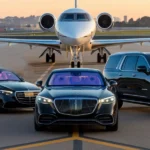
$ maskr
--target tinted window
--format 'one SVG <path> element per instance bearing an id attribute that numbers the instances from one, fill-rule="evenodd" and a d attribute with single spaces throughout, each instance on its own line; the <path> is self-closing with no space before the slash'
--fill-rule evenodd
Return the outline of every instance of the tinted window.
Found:
<path id="1" fill-rule="evenodd" d="M 112 69 L 116 68 L 121 58 L 121 56 L 119 55 L 115 56 L 110 56 L 108 60 L 105 68 L 108 69 Z"/>
<path id="2" fill-rule="evenodd" d="M 124 70 L 135 70 L 138 57 L 139 56 L 127 56 L 124 61 L 123 65 L 121 69 Z"/>
<path id="3" fill-rule="evenodd" d="M 86 14 L 77 14 L 77 20 L 80 21 L 88 21 L 89 19 L 88 15 Z"/>
<path id="4" fill-rule="evenodd" d="M 136 68 L 139 66 L 144 66 L 148 67 L 148 65 L 144 57 L 140 56 L 138 59 L 137 63 Z"/>
<path id="5" fill-rule="evenodd" d="M 104 85 L 104 82 L 102 76 L 98 73 L 92 72 L 78 71 L 74 71 L 72 72 L 67 72 L 53 73 L 53 74 L 50 78 L 48 82 L 48 85 L 51 86 L 100 86 Z"/>
<path id="6" fill-rule="evenodd" d="M 146 54 L 145 57 L 146 57 L 149 64 L 150 64 L 150 54 Z"/>
<path id="7" fill-rule="evenodd" d="M 7 71 L 0 71 L 0 81 L 20 81 L 20 80 L 16 75 L 11 72 Z"/>

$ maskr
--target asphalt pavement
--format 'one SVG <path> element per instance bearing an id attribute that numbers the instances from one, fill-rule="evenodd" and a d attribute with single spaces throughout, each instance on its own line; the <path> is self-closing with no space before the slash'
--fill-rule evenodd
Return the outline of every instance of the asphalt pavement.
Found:
<path id="1" fill-rule="evenodd" d="M 41 132 L 37 132 L 34 130 L 33 119 L 33 109 L 18 109 L 6 111 L 0 114 L 1 117 L 0 122 L 0 149 L 15 150 L 36 150 L 47 150 L 51 149 L 60 150 L 113 150 L 121 149 L 128 150 L 150 149 L 150 133 L 149 135 L 150 127 L 150 107 L 146 106 L 125 103 L 122 108 L 119 112 L 119 130 L 116 132 L 106 132 L 103 128 L 95 126 L 86 126 L 88 127 L 78 126 L 58 127 Z M 13 45 L 9 47 L 5 44 L 1 43 L 0 46 L 0 67 L 8 68 L 16 72 L 28 81 L 35 83 L 39 79 L 45 80 L 50 72 L 54 69 L 59 68 L 65 68 L 69 67 L 70 56 L 67 59 L 67 55 L 64 51 L 62 55 L 56 54 L 56 63 L 52 63 L 46 64 L 44 57 L 40 59 L 38 58 L 44 49 L 43 47 L 33 47 L 33 50 L 30 50 L 29 46 L 25 45 Z M 125 45 L 121 50 L 120 50 L 119 46 L 109 47 L 109 49 L 112 53 L 120 51 L 146 51 L 150 51 L 150 46 L 146 45 L 145 46 L 141 46 L 137 44 Z M 85 51 L 83 61 L 83 67 L 88 68 L 95 68 L 99 69 L 103 71 L 104 64 L 96 64 L 96 54 L 91 55 Z"/>

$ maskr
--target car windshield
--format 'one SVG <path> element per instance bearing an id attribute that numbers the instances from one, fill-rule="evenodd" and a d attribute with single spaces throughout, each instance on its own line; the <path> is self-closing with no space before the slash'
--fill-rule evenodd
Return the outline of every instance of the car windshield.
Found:
<path id="1" fill-rule="evenodd" d="M 100 73 L 93 72 L 77 71 L 72 71 L 74 72 L 69 72 L 53 73 L 48 82 L 48 86 L 104 86 L 104 82 L 102 77 Z"/>
<path id="2" fill-rule="evenodd" d="M 18 78 L 20 77 L 18 77 L 13 73 L 9 71 L 0 71 L 0 81 L 22 81 Z"/>

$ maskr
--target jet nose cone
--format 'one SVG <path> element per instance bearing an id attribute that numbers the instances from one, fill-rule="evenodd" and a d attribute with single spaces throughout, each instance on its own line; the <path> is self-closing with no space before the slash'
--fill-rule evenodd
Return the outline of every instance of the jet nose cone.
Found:
<path id="1" fill-rule="evenodd" d="M 62 43 L 70 45 L 81 45 L 85 43 L 89 42 L 92 36 L 92 33 L 94 30 L 93 26 L 87 22 L 71 22 L 63 23 L 65 22 L 60 22 L 59 27 L 58 34 L 59 32 L 59 37 L 62 42 Z"/>
<path id="2" fill-rule="evenodd" d="M 77 23 L 72 23 L 62 24 L 59 30 L 60 30 L 60 33 L 65 36 L 68 37 L 76 39 L 77 38 L 81 38 L 87 35 L 89 35 L 90 31 L 90 29 L 85 26 L 87 25 L 80 24 L 79 22 Z"/>

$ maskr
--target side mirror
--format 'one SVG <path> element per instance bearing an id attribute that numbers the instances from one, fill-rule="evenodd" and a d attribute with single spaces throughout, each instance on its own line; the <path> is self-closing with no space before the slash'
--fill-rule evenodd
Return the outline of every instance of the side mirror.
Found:
<path id="1" fill-rule="evenodd" d="M 117 86 L 117 82 L 113 80 L 110 80 L 109 82 L 110 86 Z"/>
<path id="2" fill-rule="evenodd" d="M 145 66 L 138 66 L 137 69 L 138 73 L 139 72 L 147 73 L 147 67 Z"/>
<path id="3" fill-rule="evenodd" d="M 36 84 L 36 86 L 41 87 L 42 87 L 43 81 L 37 81 Z"/>

